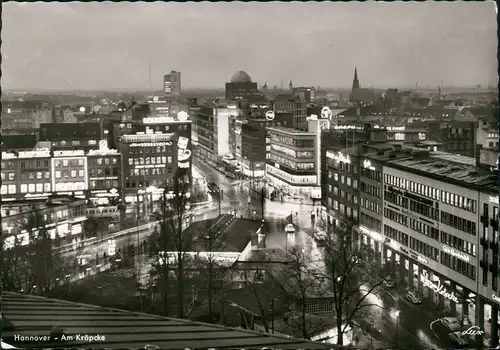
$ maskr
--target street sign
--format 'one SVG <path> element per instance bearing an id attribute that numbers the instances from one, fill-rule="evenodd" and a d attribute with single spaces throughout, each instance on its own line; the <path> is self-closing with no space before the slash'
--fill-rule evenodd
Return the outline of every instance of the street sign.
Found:
<path id="1" fill-rule="evenodd" d="M 108 239 L 108 256 L 114 256 L 116 253 L 116 244 L 115 239 Z"/>
<path id="2" fill-rule="evenodd" d="M 290 214 L 290 215 L 286 217 L 286 220 L 290 223 L 294 222 L 293 221 L 293 214 Z"/>

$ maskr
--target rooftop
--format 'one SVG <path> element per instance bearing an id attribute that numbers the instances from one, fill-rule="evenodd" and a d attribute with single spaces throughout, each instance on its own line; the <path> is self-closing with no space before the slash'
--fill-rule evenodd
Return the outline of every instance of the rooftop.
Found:
<path id="1" fill-rule="evenodd" d="M 83 334 L 104 336 L 104 340 L 90 341 L 86 339 L 79 340 L 75 338 L 64 342 L 64 348 L 82 348 L 86 347 L 103 348 L 142 349 L 147 344 L 153 344 L 162 349 L 205 348 L 257 348 L 268 347 L 288 349 L 321 349 L 344 348 L 329 344 L 317 343 L 304 340 L 209 324 L 180 319 L 162 317 L 153 315 L 126 311 L 33 296 L 4 292 L 2 296 L 3 321 L 2 340 L 7 343 L 21 348 L 51 348 L 61 346 L 61 342 L 14 342 L 14 335 L 25 336 L 48 336 L 54 326 L 62 327 L 65 335 Z"/>
<path id="2" fill-rule="evenodd" d="M 292 128 L 283 127 L 277 126 L 278 127 L 274 127 L 268 128 L 268 131 L 273 132 L 283 133 L 291 135 L 302 136 L 315 136 L 316 134 Z"/>
<path id="3" fill-rule="evenodd" d="M 235 218 L 231 215 L 226 214 L 214 219 L 199 221 L 192 224 L 187 230 L 193 237 L 193 248 L 196 251 L 202 251 L 208 249 L 208 245 L 202 237 L 204 233 L 212 232 L 218 234 L 211 244 L 213 251 L 226 252 L 243 252 L 246 247 L 262 224 L 259 220 L 243 219 Z"/>
<path id="4" fill-rule="evenodd" d="M 435 178 L 441 181 L 453 183 L 459 186 L 468 187 L 470 186 L 476 188 L 491 191 L 498 192 L 498 176 L 496 172 L 471 164 L 470 158 L 459 156 L 441 152 L 429 152 L 428 156 L 416 157 L 410 153 L 400 153 L 379 155 L 373 154 L 364 156 L 382 161 L 388 166 L 394 165 L 397 168 L 403 168 L 420 175 Z"/>

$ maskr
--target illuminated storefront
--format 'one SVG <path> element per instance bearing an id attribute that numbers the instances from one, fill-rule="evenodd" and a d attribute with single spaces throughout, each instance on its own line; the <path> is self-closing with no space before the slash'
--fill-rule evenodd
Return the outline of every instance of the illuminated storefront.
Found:
<path id="1" fill-rule="evenodd" d="M 43 227 L 52 240 L 57 240 L 58 244 L 67 244 L 81 240 L 82 228 L 83 223 L 86 219 L 86 200 L 71 200 L 68 198 L 60 198 L 60 201 L 54 201 L 53 205 L 47 207 L 44 202 L 35 203 L 31 202 L 20 203 L 16 203 L 15 206 L 8 209 L 14 214 L 2 217 L 2 230 L 6 235 L 6 248 L 8 249 L 18 245 L 24 246 L 30 244 L 30 236 L 36 235 Z M 39 227 L 27 227 L 28 222 L 35 222 L 39 220 Z M 24 209 L 20 208 L 24 206 Z"/>

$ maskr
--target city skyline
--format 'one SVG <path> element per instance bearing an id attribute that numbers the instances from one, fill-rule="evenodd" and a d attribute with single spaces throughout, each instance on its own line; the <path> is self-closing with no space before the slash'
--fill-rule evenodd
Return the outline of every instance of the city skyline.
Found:
<path id="1" fill-rule="evenodd" d="M 42 3 L 32 4 L 4 3 L 2 41 L 2 88 L 7 89 L 54 90 L 161 89 L 163 75 L 171 70 L 182 71 L 184 88 L 222 88 L 236 70 L 245 70 L 257 83 L 287 87 L 290 79 L 296 85 L 309 85 L 339 88 L 351 86 L 354 66 L 357 66 L 361 87 L 422 86 L 454 86 L 497 85 L 496 32 L 496 12 L 494 3 L 393 3 L 279 3 L 269 4 L 247 3 L 153 3 L 88 3 Z M 277 15 L 287 20 L 279 21 Z"/>

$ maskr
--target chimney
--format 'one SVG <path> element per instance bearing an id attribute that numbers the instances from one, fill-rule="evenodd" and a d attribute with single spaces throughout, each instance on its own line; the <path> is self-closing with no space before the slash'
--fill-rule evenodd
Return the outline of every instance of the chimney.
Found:
<path id="1" fill-rule="evenodd" d="M 481 152 L 482 146 L 481 144 L 477 144 L 475 148 L 475 166 L 478 167 L 481 165 Z"/>

